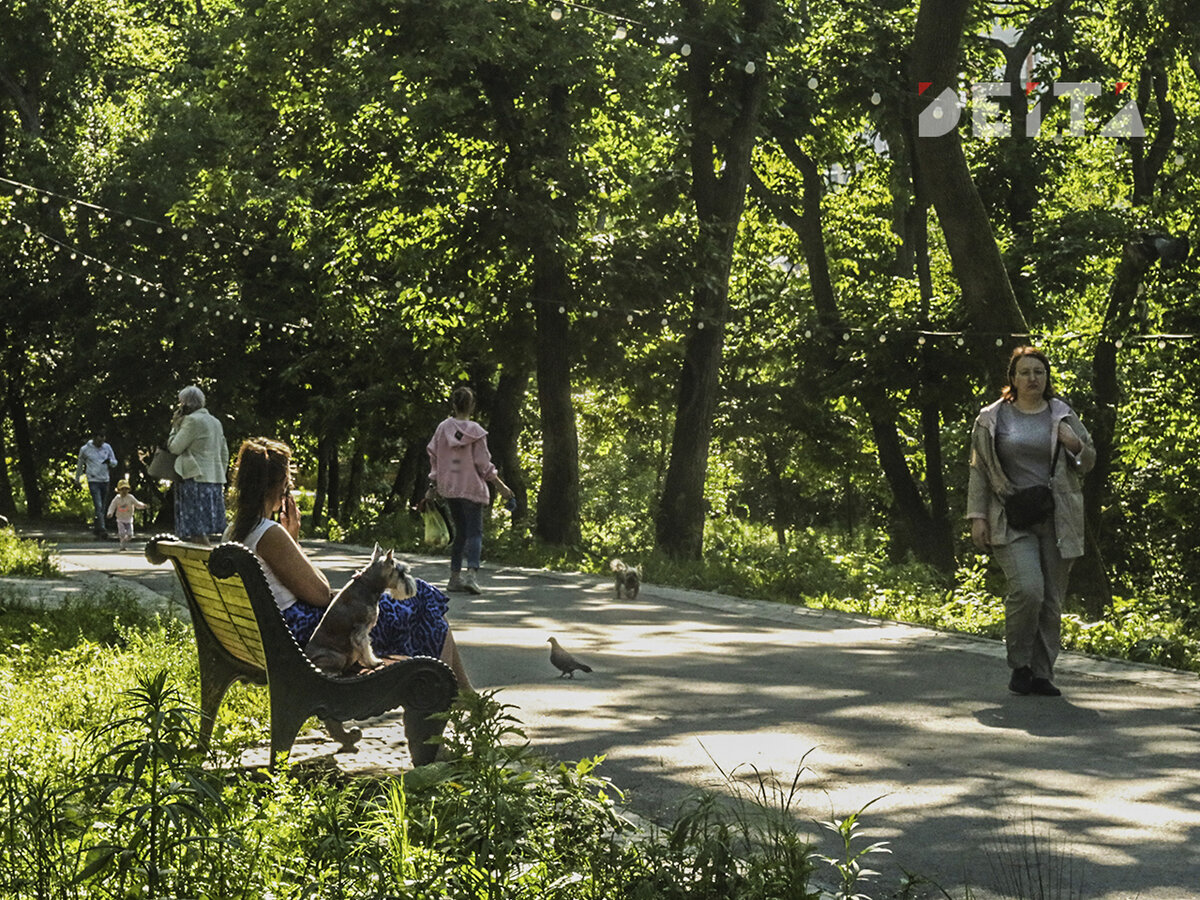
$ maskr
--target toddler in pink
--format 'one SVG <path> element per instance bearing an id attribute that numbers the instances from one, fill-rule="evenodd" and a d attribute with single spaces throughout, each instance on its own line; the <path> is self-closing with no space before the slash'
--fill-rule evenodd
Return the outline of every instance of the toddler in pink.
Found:
<path id="1" fill-rule="evenodd" d="M 121 479 L 117 485 L 117 491 L 107 510 L 107 517 L 116 519 L 121 551 L 124 550 L 133 536 L 134 514 L 135 510 L 147 508 L 147 504 L 139 500 L 131 494 L 130 483 L 125 479 Z"/>

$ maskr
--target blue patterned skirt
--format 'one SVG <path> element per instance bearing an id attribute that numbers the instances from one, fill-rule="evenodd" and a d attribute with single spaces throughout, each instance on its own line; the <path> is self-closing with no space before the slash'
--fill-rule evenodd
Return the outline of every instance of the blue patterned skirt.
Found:
<path id="1" fill-rule="evenodd" d="M 386 592 L 381 595 L 379 618 L 370 635 L 372 648 L 377 656 L 428 656 L 439 658 L 449 627 L 445 616 L 448 606 L 448 598 L 438 589 L 418 578 L 414 579 L 418 588 L 412 597 L 399 599 Z M 286 623 L 301 647 L 306 645 L 324 613 L 324 609 L 298 601 L 282 613 Z"/>
<path id="2" fill-rule="evenodd" d="M 224 532 L 227 524 L 223 484 L 198 482 L 190 479 L 178 482 L 174 485 L 175 497 L 174 502 L 176 535 L 180 537 L 217 534 Z"/>

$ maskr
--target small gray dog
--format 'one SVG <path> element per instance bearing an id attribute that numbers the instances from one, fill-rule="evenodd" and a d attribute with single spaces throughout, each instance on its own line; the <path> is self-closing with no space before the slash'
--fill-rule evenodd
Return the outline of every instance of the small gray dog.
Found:
<path id="1" fill-rule="evenodd" d="M 381 549 L 376 543 L 370 562 L 351 579 L 331 601 L 304 650 L 311 662 L 325 673 L 333 675 L 347 674 L 356 662 L 366 668 L 374 668 L 384 664 L 371 649 L 369 634 L 378 619 L 380 594 L 387 591 L 398 597 L 407 598 L 416 593 L 416 585 L 405 564 L 394 559 L 392 550 L 383 555 Z"/>
<path id="2" fill-rule="evenodd" d="M 619 558 L 615 558 L 611 561 L 610 566 L 613 572 L 617 599 L 624 597 L 633 600 L 637 599 L 642 575 L 642 566 L 630 567 Z"/>

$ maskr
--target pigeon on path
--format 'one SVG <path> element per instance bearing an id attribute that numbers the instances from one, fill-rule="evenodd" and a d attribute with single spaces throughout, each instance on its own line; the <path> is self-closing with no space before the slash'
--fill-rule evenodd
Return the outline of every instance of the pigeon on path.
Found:
<path id="1" fill-rule="evenodd" d="M 560 677 L 574 677 L 574 671 L 579 670 L 589 673 L 593 671 L 591 667 L 579 661 L 570 653 L 561 647 L 556 638 L 550 637 L 548 641 L 550 645 L 550 662 L 561 671 Z"/>

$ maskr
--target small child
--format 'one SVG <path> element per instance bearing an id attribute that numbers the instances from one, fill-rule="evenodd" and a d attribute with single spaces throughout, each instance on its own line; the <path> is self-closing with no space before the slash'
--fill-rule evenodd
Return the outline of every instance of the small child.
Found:
<path id="1" fill-rule="evenodd" d="M 110 504 L 107 511 L 107 517 L 116 519 L 120 544 L 120 550 L 125 550 L 129 542 L 133 537 L 134 514 L 135 510 L 147 508 L 147 504 L 139 500 L 131 494 L 131 488 L 128 480 L 122 479 L 117 482 L 117 492 Z"/>

